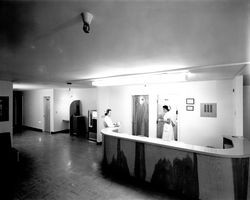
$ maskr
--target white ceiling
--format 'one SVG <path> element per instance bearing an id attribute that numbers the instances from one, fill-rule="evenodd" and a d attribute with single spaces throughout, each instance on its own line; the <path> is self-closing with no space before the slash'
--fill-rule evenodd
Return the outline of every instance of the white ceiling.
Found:
<path id="1" fill-rule="evenodd" d="M 249 27 L 248 14 L 249 0 L 190 0 L 138 1 L 123 0 L 117 1 L 108 0 L 104 1 L 37 1 L 24 1 L 6 2 L 0 1 L 0 23 L 4 25 L 0 29 L 0 80 L 8 80 L 18 83 L 28 83 L 44 85 L 48 87 L 64 86 L 67 81 L 73 82 L 76 87 L 83 84 L 84 88 L 89 86 L 89 80 L 93 78 L 159 71 L 165 71 L 179 69 L 188 69 L 197 74 L 192 80 L 217 79 L 231 78 L 240 71 L 249 58 L 248 52 L 249 44 L 248 32 Z M 94 16 L 91 26 L 91 33 L 87 34 L 82 31 L 82 24 L 80 14 L 83 10 L 91 12 Z"/>

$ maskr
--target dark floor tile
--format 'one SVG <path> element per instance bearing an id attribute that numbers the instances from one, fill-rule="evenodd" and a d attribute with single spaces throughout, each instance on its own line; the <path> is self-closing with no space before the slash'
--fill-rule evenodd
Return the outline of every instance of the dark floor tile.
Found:
<path id="1" fill-rule="evenodd" d="M 152 189 L 149 184 L 136 183 L 133 179 L 126 180 L 122 180 L 116 177 L 109 176 L 103 172 L 101 167 L 102 153 L 102 146 L 98 145 L 83 138 L 68 135 L 64 133 L 51 135 L 47 133 L 37 132 L 27 130 L 14 136 L 13 145 L 20 153 L 20 161 L 9 179 L 9 188 L 5 192 L 5 199 L 22 200 L 75 200 L 88 200 L 133 199 L 162 199 L 169 200 L 182 198 L 175 195 L 171 195 Z"/>

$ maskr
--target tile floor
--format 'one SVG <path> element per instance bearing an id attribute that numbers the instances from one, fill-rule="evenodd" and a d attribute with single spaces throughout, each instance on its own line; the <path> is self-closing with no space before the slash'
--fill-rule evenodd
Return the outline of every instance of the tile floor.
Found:
<path id="1" fill-rule="evenodd" d="M 14 135 L 13 144 L 16 149 L 20 152 L 20 161 L 16 168 L 11 170 L 13 170 L 12 177 L 9 178 L 10 182 L 7 190 L 5 190 L 5 198 L 0 196 L 0 199 L 29 200 L 90 200 L 133 199 L 137 200 L 142 199 L 156 199 L 175 200 L 182 199 L 175 194 L 168 194 L 152 189 L 150 185 L 136 183 L 132 180 L 121 180 L 117 178 L 111 177 L 103 172 L 100 165 L 102 158 L 102 146 L 89 141 L 85 139 L 74 136 L 69 136 L 69 134 L 61 133 L 51 135 L 46 133 L 27 130 Z"/>

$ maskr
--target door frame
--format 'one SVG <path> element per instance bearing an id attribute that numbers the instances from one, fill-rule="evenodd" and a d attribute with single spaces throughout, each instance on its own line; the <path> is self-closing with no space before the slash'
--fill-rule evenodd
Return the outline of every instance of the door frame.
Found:
<path id="1" fill-rule="evenodd" d="M 51 115 L 50 117 L 51 113 L 51 107 L 50 102 L 51 104 L 51 100 L 50 96 L 44 96 L 43 99 L 43 132 L 46 132 L 51 133 Z M 48 119 L 49 126 L 49 131 L 46 131 L 46 118 L 45 120 L 46 112 L 46 102 L 49 98 L 49 105 L 48 103 L 49 107 L 49 114 L 48 112 L 49 120 Z"/>
<path id="2" fill-rule="evenodd" d="M 135 112 L 134 108 L 135 110 L 134 103 L 134 98 L 143 96 L 147 97 L 147 110 L 148 114 L 147 119 L 148 117 L 147 121 L 148 119 L 147 126 L 147 135 L 146 137 L 149 137 L 150 133 L 150 129 L 149 125 L 150 127 L 149 114 L 149 96 L 151 95 L 147 94 L 134 94 L 131 99 L 132 101 L 132 105 L 131 103 L 132 107 L 132 136 L 134 133 L 134 127 L 136 122 L 134 120 L 134 110 Z M 145 132 L 144 135 L 145 136 Z"/>
<path id="3" fill-rule="evenodd" d="M 174 105 L 176 109 L 176 110 L 178 113 L 176 117 L 177 117 L 177 127 L 176 125 L 177 133 L 177 141 L 180 141 L 180 137 L 181 133 L 180 128 L 180 106 L 179 99 L 181 99 L 179 95 L 170 93 L 171 94 L 158 94 L 157 97 L 157 102 L 156 106 L 157 104 L 156 110 L 157 108 L 157 119 L 158 121 L 159 109 L 158 111 L 159 107 L 159 101 L 164 98 L 168 98 L 170 102 L 170 106 L 171 106 L 171 102 L 175 102 Z M 158 127 L 156 124 L 156 136 L 157 138 Z"/>

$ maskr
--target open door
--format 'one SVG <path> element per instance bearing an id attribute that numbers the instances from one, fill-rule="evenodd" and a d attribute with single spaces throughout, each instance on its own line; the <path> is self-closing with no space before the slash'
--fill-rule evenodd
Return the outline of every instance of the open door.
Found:
<path id="1" fill-rule="evenodd" d="M 88 139 L 94 141 L 98 140 L 97 139 L 97 111 L 95 110 L 89 110 L 88 113 Z"/>
<path id="2" fill-rule="evenodd" d="M 69 116 L 70 114 L 70 135 L 72 135 L 72 134 L 77 132 L 77 127 L 78 123 L 77 120 L 77 116 L 80 116 L 80 100 L 76 100 L 72 102 L 71 101 L 70 107 L 69 114 L 70 112 Z"/>
<path id="3" fill-rule="evenodd" d="M 162 138 L 163 130 L 163 123 L 159 123 L 158 119 L 163 119 L 164 114 L 163 113 L 163 108 L 161 108 L 165 105 L 169 105 L 171 108 L 170 113 L 171 111 L 171 114 L 175 120 L 176 127 L 175 125 L 174 130 L 174 136 L 175 140 L 178 140 L 179 137 L 178 132 L 178 97 L 175 95 L 158 95 L 157 102 L 157 138 Z"/>
<path id="4" fill-rule="evenodd" d="M 14 91 L 13 94 L 13 131 L 14 135 L 16 133 L 20 133 L 22 129 L 22 118 L 23 120 L 22 115 L 23 115 L 22 112 L 23 97 L 22 92 L 18 91 Z"/>

